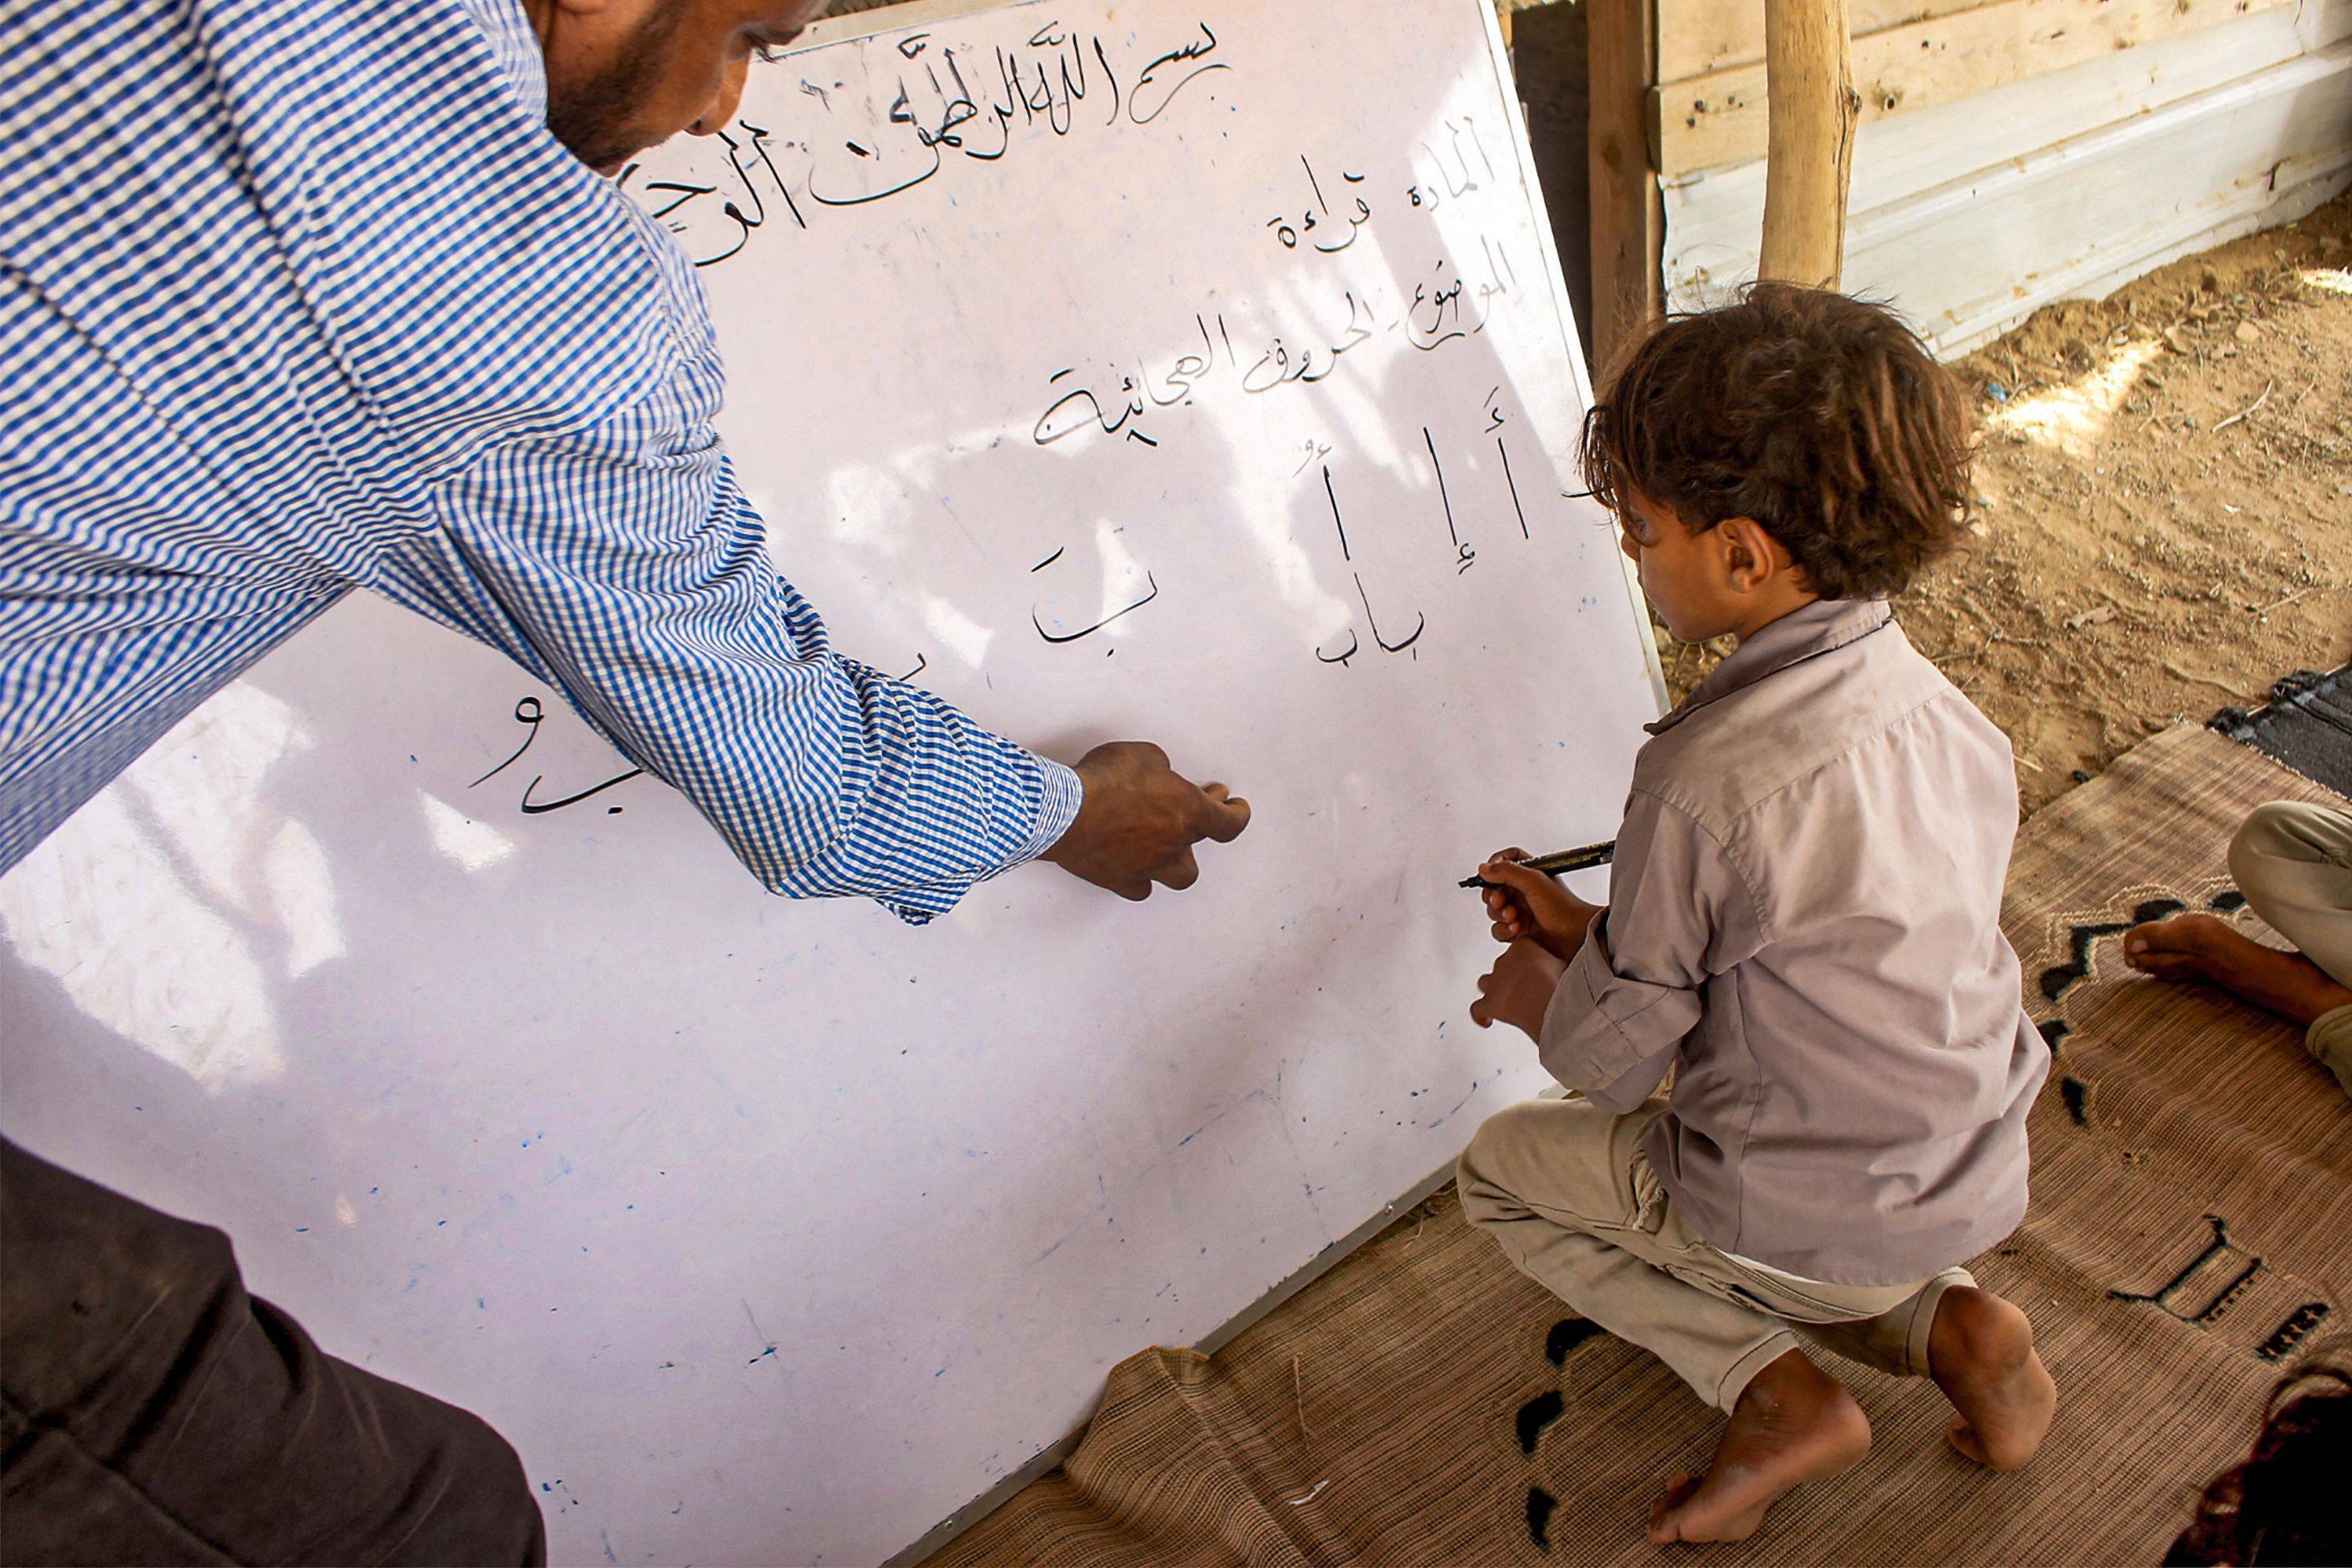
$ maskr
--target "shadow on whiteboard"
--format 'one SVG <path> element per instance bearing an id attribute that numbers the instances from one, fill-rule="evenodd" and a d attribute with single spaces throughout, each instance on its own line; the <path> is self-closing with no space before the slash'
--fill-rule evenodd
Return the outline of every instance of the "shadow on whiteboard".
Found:
<path id="1" fill-rule="evenodd" d="M 332 874 L 321 846 L 302 823 L 276 810 L 259 785 L 280 762 L 313 744 L 289 705 L 242 681 L 212 699 L 71 819 L 0 889 L 0 931 L 24 963 L 52 976 L 89 1018 L 181 1069 L 207 1089 L 278 1079 L 287 1070 L 270 987 L 276 977 L 295 978 L 346 953 Z M 477 859 L 497 854 L 465 826 L 440 830 L 452 847 Z"/>

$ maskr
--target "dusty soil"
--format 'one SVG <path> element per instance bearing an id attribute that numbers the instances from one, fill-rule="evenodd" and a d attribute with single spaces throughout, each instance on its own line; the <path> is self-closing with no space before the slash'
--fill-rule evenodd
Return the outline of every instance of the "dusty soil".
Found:
<path id="1" fill-rule="evenodd" d="M 2014 742 L 2023 807 L 2035 809 L 2156 731 L 2230 704 L 2256 705 L 2280 675 L 2352 662 L 2352 197 L 2342 198 L 2293 226 L 2248 237 L 2149 274 L 2105 300 L 2058 302 L 1953 368 L 1978 395 L 1980 432 L 1973 543 L 1929 574 L 1896 606 L 1908 635 Z M 1659 633 L 1670 684 L 1678 697 L 1724 650 L 1673 644 Z"/>

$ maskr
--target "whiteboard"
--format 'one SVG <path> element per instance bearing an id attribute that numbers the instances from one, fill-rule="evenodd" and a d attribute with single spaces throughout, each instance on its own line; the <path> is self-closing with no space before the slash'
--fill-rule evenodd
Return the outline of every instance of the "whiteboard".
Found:
<path id="1" fill-rule="evenodd" d="M 1207 1335 L 1456 1153 L 1481 1118 L 1544 1084 L 1528 1043 L 1464 1016 L 1491 942 L 1461 877 L 1498 844 L 1546 848 L 1609 835 L 1656 693 L 1612 532 L 1569 477 L 1586 385 L 1498 45 L 1483 0 L 1359 0 L 1346 25 L 1276 0 L 1019 5 L 810 48 L 755 69 L 732 139 L 664 148 L 628 184 L 700 258 L 732 380 L 723 428 L 782 572 L 826 614 L 837 646 L 1053 755 L 1139 736 L 1252 799 L 1256 822 L 1191 891 L 1133 907 L 1042 867 L 982 884 L 953 915 L 918 931 L 868 903 L 799 904 L 766 896 L 674 794 L 629 764 L 503 658 L 373 599 L 350 599 L 205 706 L 0 884 L 5 1131 L 43 1155 L 233 1234 L 254 1289 L 294 1310 L 331 1352 L 482 1412 L 520 1449 L 562 1561 L 870 1563 L 899 1549 L 1082 1421 L 1117 1359 Z"/>

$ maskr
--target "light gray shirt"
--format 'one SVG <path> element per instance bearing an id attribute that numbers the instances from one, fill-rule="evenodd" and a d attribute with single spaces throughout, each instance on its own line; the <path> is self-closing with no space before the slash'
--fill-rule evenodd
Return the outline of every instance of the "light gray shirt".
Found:
<path id="1" fill-rule="evenodd" d="M 1639 754 L 1612 871 L 1610 904 L 1563 976 L 1542 1026 L 1539 1054 L 1553 1077 L 1612 1111 L 1631 1110 L 1675 1067 L 1670 1110 L 1648 1132 L 1643 1148 L 1672 1198 L 1717 1247 L 1804 1278 L 1842 1284 L 1894 1285 L 1924 1279 L 1991 1247 L 2018 1226 L 2027 1205 L 2026 1115 L 2051 1058 L 2021 1005 L 2019 961 L 1998 924 L 2018 805 L 2009 742 L 1907 640 L 1883 601 L 1818 601 L 1758 631 L 1658 723 Z"/>

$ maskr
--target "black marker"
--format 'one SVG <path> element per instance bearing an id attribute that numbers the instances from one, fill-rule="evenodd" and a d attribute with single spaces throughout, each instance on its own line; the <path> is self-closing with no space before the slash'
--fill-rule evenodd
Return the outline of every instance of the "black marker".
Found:
<path id="1" fill-rule="evenodd" d="M 1609 864 L 1613 858 L 1615 844 L 1611 841 L 1533 858 L 1519 863 L 1530 869 L 1550 876 Z M 1488 889 L 1501 886 L 1474 875 L 1458 885 L 1465 889 Z"/>

